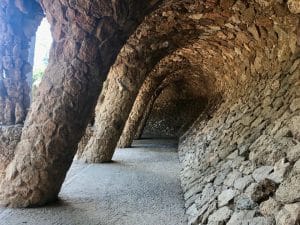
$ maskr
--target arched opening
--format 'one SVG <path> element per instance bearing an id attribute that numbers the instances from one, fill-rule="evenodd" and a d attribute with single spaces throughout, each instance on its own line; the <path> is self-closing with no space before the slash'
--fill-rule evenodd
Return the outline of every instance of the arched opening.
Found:
<path id="1" fill-rule="evenodd" d="M 44 18 L 41 23 L 37 30 L 35 37 L 34 59 L 33 63 L 32 84 L 32 94 L 34 97 L 34 92 L 38 87 L 44 74 L 49 61 L 49 55 L 52 42 L 52 37 L 50 29 L 50 25 L 47 20 L 48 19 Z"/>
<path id="2" fill-rule="evenodd" d="M 185 78 L 183 74 L 178 80 L 168 82 L 163 88 L 154 103 L 151 110 L 142 133 L 141 138 L 172 138 L 177 139 L 185 133 L 185 132 L 191 125 L 205 108 L 207 104 L 207 100 L 203 94 L 203 86 L 197 82 L 197 79 L 192 74 L 188 74 Z M 189 78 L 190 75 L 193 78 Z"/>
<path id="3" fill-rule="evenodd" d="M 132 0 L 116 1 L 42 1 L 54 38 L 48 67 L 28 114 L 21 138 L 9 163 L 0 177 L 0 204 L 13 207 L 22 207 L 42 205 L 56 200 L 74 157 L 78 144 L 95 110 L 96 116 L 91 138 L 86 138 L 78 155 L 81 160 L 88 163 L 112 162 L 116 146 L 129 148 L 136 134 L 174 136 L 179 138 L 178 152 L 181 165 L 180 178 L 188 221 L 190 225 L 207 224 L 269 224 L 283 225 L 288 221 L 294 225 L 299 223 L 300 176 L 299 171 L 300 96 L 299 92 L 300 52 L 299 2 L 295 0 L 281 1 L 206 0 L 163 1 L 136 1 Z M 0 117 L 1 124 L 10 125 L 23 124 L 26 114 L 25 105 L 28 95 L 23 80 L 14 79 L 26 71 L 26 63 L 19 67 L 18 41 L 12 53 L 7 47 L 1 60 L 0 99 L 1 106 Z M 82 166 L 86 168 L 110 168 L 120 180 L 131 180 L 127 173 L 124 177 L 118 167 L 126 164 L 127 168 L 151 174 L 154 180 L 165 175 L 163 164 L 169 162 L 168 152 L 153 151 L 149 154 L 138 155 L 133 163 L 127 155 L 117 164 Z M 12 36 L 16 35 L 5 28 L 22 20 L 11 20 L 4 12 L 16 12 L 16 16 L 28 16 L 25 1 L 19 1 L 11 5 L 4 1 L 4 5 L 15 10 L 0 10 L 0 21 L 5 17 L 3 32 Z M 115 199 L 127 192 L 117 186 L 115 195 L 108 198 Z M 6 83 L 23 89 L 9 93 Z M 93 184 L 92 179 L 79 179 L 80 185 Z M 114 183 L 106 176 L 107 186 L 100 190 L 110 189 Z M 147 171 L 159 164 L 160 172 Z M 138 187 L 140 196 L 150 196 Z M 138 176 L 131 183 L 136 184 L 143 176 Z M 14 93 L 22 93 L 15 102 Z M 141 166 L 137 163 L 142 158 L 146 163 Z M 27 32 L 21 31 L 20 37 L 26 36 Z M 127 154 L 125 149 L 116 154 Z M 14 54 L 18 57 L 11 60 L 10 56 Z M 146 158 L 157 154 L 157 158 Z M 96 179 L 101 180 L 99 171 Z M 139 199 L 135 197 L 131 204 Z M 13 79 L 8 80 L 9 74 Z M 134 153 L 132 148 L 128 152 Z"/>

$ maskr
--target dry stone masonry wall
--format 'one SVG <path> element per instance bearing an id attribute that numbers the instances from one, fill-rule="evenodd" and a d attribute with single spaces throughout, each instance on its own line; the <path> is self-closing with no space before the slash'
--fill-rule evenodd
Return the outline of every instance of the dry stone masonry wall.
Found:
<path id="1" fill-rule="evenodd" d="M 20 125 L 16 125 L 12 126 L 1 126 L 0 129 L 0 174 L 4 172 L 7 166 L 12 159 L 13 159 L 15 151 L 15 148 L 20 139 L 22 130 L 22 126 Z"/>
<path id="2" fill-rule="evenodd" d="M 299 172 L 300 146 L 298 134 L 300 109 L 299 100 L 300 93 L 299 85 L 294 85 L 300 77 L 299 69 L 291 74 L 283 74 L 287 77 L 282 80 L 278 80 L 265 84 L 261 83 L 240 100 L 224 103 L 214 115 L 214 119 L 195 123 L 193 127 L 182 139 L 180 145 L 180 158 L 183 168 L 181 173 L 182 183 L 185 194 L 187 212 L 191 224 L 242 224 L 252 221 L 250 224 L 270 224 L 297 224 L 292 222 L 280 221 L 291 217 L 289 213 L 296 218 L 299 214 Z"/>
<path id="3" fill-rule="evenodd" d="M 175 80 L 174 82 L 167 81 L 169 82 L 158 97 L 155 102 L 152 109 L 143 132 L 143 137 L 172 137 L 172 138 L 181 136 L 203 110 L 206 105 L 207 101 L 204 96 L 200 96 L 203 91 L 203 87 L 199 85 L 200 81 L 195 81 L 195 86 L 192 81 L 194 77 L 198 77 L 191 74 L 193 73 L 186 73 L 190 75 L 185 78 L 181 75 L 179 80 Z"/>
<path id="4" fill-rule="evenodd" d="M 230 91 L 224 91 L 224 102 L 212 113 L 203 113 L 190 129 L 181 138 L 179 148 L 179 154 L 182 165 L 181 177 L 189 224 L 227 224 L 232 225 L 255 224 L 269 225 L 273 224 L 284 225 L 294 225 L 299 224 L 300 206 L 299 186 L 300 182 L 299 170 L 300 148 L 299 134 L 300 130 L 300 77 L 299 40 L 299 16 L 290 14 L 283 5 L 269 1 L 258 1 L 265 12 L 261 14 L 257 11 L 256 15 L 252 18 L 254 25 L 245 27 L 247 31 L 240 30 L 235 36 L 235 43 L 231 56 L 222 51 L 221 56 L 232 58 L 238 56 L 241 61 L 239 66 L 225 67 L 224 73 L 228 78 L 228 83 L 224 84 Z M 237 1 L 234 6 L 237 11 L 234 20 L 241 22 L 251 14 L 253 5 L 247 5 L 241 1 Z M 252 42 L 246 41 L 249 37 L 253 37 Z M 232 74 L 240 74 L 235 78 Z M 240 79 L 233 83 L 232 79 Z M 240 86 L 233 85 L 240 82 Z M 226 25 L 231 27 L 231 22 Z M 229 60 L 228 66 L 232 65 Z"/>

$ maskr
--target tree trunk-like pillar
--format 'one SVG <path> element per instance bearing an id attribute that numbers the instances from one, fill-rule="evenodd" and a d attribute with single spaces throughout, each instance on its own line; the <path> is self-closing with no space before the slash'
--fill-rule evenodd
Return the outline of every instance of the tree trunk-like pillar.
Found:
<path id="1" fill-rule="evenodd" d="M 133 35 L 129 39 L 119 54 L 115 63 L 111 69 L 108 78 L 108 82 L 107 89 L 100 96 L 97 104 L 94 130 L 93 134 L 80 157 L 81 160 L 88 163 L 99 163 L 111 161 L 118 141 L 138 92 L 146 76 L 153 68 L 157 62 L 174 47 L 165 42 L 166 37 L 162 38 L 159 33 L 153 36 L 149 35 L 148 24 L 154 23 L 156 17 L 149 16 Z M 139 34 L 143 34 L 142 38 Z"/>
<path id="2" fill-rule="evenodd" d="M 137 45 L 137 38 L 132 35 L 119 55 L 114 65 L 111 69 L 108 79 L 108 85 L 106 90 L 99 98 L 96 110 L 96 115 L 95 119 L 94 132 L 80 158 L 82 160 L 89 163 L 96 163 L 109 162 L 112 158 L 116 146 L 135 99 L 142 84 L 146 76 L 153 68 L 157 61 L 157 56 L 156 52 L 164 52 L 161 48 L 167 50 L 167 46 L 160 46 L 158 45 L 156 49 L 151 49 L 149 41 L 142 45 Z M 147 58 L 150 60 L 145 60 Z"/>
<path id="3" fill-rule="evenodd" d="M 122 133 L 117 146 L 120 148 L 130 147 L 133 141 L 136 136 L 140 137 L 141 136 L 147 121 L 154 105 L 155 101 L 165 87 L 174 80 L 178 79 L 179 74 L 179 78 L 183 70 L 191 65 L 183 57 L 180 63 L 172 64 L 167 62 L 171 59 L 173 55 L 170 56 L 163 59 L 160 64 L 158 64 L 155 70 L 148 76 L 140 90 L 132 108 L 129 116 Z"/>
<path id="4" fill-rule="evenodd" d="M 157 95 L 154 94 L 161 83 L 164 79 L 166 77 L 162 75 L 157 77 L 153 76 L 149 76 L 145 81 L 135 101 L 123 131 L 118 143 L 118 147 L 123 148 L 130 147 L 140 124 L 146 123 L 148 116 L 156 99 L 159 94 Z"/>
<path id="5" fill-rule="evenodd" d="M 169 2 L 147 17 L 134 34 L 129 39 L 123 48 L 110 72 L 108 77 L 109 81 L 108 89 L 105 94 L 100 96 L 96 113 L 94 132 L 80 158 L 83 162 L 94 163 L 110 162 L 113 156 L 116 147 L 139 90 L 145 80 L 146 76 L 150 73 L 158 62 L 164 57 L 180 47 L 184 46 L 195 37 L 197 37 L 204 31 L 200 29 L 198 30 L 191 26 L 183 26 L 180 24 L 192 24 L 196 22 L 184 14 L 188 13 L 184 10 L 184 3 L 174 1 L 173 4 Z M 163 15 L 166 17 L 162 20 L 158 19 L 157 15 Z M 176 12 L 171 12 L 175 10 L 176 8 Z M 177 8 L 173 5 L 176 4 Z"/>
<path id="6" fill-rule="evenodd" d="M 0 203 L 5 206 L 16 207 L 23 207 L 41 205 L 56 200 L 66 174 L 72 162 L 78 143 L 84 132 L 96 103 L 101 89 L 101 85 L 107 74 L 120 49 L 130 34 L 136 27 L 146 13 L 157 1 L 143 2 L 131 0 L 121 1 L 78 1 L 56 0 L 52 1 L 42 0 L 42 4 L 50 23 L 54 40 L 51 50 L 49 64 L 44 77 L 38 89 L 37 94 L 27 117 L 20 142 L 16 149 L 16 154 L 12 162 L 8 165 L 5 176 L 2 180 L 0 187 Z"/>
<path id="7" fill-rule="evenodd" d="M 151 98 L 151 99 L 148 104 L 143 114 L 142 118 L 139 123 L 137 130 L 135 133 L 135 138 L 140 139 L 141 138 L 147 122 L 151 113 L 152 110 L 155 102 L 157 98 L 160 94 L 162 90 L 163 89 L 158 89 L 160 90 L 155 91 L 154 95 Z M 134 138 L 130 137 L 130 141 L 129 139 L 126 144 L 127 146 L 125 147 L 129 147 L 131 146 L 134 139 Z M 136 126 L 135 124 L 134 126 Z"/>
<path id="8" fill-rule="evenodd" d="M 34 35 L 40 22 L 43 17 L 43 10 L 37 2 L 33 2 L 29 3 L 24 1 L 13 1 L 2 1 L 0 5 L 0 75 L 0 125 L 8 125 L 21 124 L 24 122 L 30 103 L 30 89 L 25 76 L 32 71 L 32 67 L 28 60 L 28 57 L 31 39 Z"/>

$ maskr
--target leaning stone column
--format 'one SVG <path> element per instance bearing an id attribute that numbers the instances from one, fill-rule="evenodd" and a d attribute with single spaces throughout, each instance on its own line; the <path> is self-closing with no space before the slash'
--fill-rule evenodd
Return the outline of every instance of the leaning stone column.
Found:
<path id="1" fill-rule="evenodd" d="M 41 0 L 43 7 L 46 11 L 47 17 L 50 23 L 54 40 L 51 50 L 49 64 L 30 109 L 30 113 L 27 117 L 20 142 L 17 147 L 15 157 L 6 170 L 6 174 L 0 185 L 0 204 L 12 207 L 23 207 L 41 205 L 56 200 L 61 187 L 76 151 L 77 145 L 84 132 L 96 103 L 101 88 L 101 84 L 105 78 L 109 69 L 120 49 L 130 34 L 137 26 L 139 22 L 156 1 L 139 1 L 135 0 L 112 1 L 108 0 L 100 1 L 93 1 Z"/>
<path id="2" fill-rule="evenodd" d="M 120 148 L 130 147 L 136 135 L 141 135 L 150 114 L 152 110 L 153 105 L 163 89 L 173 81 L 179 79 L 180 79 L 182 72 L 187 68 L 191 66 L 187 59 L 181 56 L 177 56 L 175 51 L 174 54 L 164 58 L 149 75 L 146 79 L 141 88 L 135 101 L 131 111 L 120 138 L 117 146 Z M 172 62 L 173 58 L 177 58 L 176 63 Z"/>
<path id="3" fill-rule="evenodd" d="M 156 94 L 154 94 L 151 98 L 151 99 L 148 104 L 142 116 L 142 118 L 139 123 L 138 127 L 135 133 L 135 138 L 140 139 L 142 136 L 144 129 L 149 118 L 151 112 L 153 108 L 155 102 L 157 98 L 161 92 L 163 90 L 161 90 Z M 132 144 L 133 140 L 131 137 L 129 141 L 128 139 L 127 144 L 126 141 L 124 145 L 127 145 L 124 147 L 130 147 Z"/>
<path id="4" fill-rule="evenodd" d="M 116 146 L 138 92 L 146 76 L 153 68 L 158 61 L 172 49 L 174 49 L 174 46 L 170 47 L 168 42 L 165 42 L 165 38 L 160 37 L 160 33 L 156 33 L 151 37 L 148 23 L 156 21 L 154 16 L 149 16 L 133 35 L 129 39 L 118 56 L 116 61 L 110 71 L 108 78 L 108 83 L 107 88 L 103 94 L 99 97 L 98 104 L 96 108 L 96 115 L 93 135 L 88 142 L 80 158 L 83 162 L 95 163 L 109 162 L 112 158 Z M 144 34 L 141 38 L 140 34 Z"/>
<path id="5" fill-rule="evenodd" d="M 152 69 L 160 58 L 157 53 L 160 55 L 166 54 L 169 45 L 159 44 L 154 48 L 149 48 L 152 42 L 148 41 L 148 37 L 144 37 L 145 40 L 138 43 L 138 38 L 134 35 L 130 37 L 130 38 L 119 55 L 113 67 L 111 68 L 108 79 L 108 85 L 106 90 L 99 98 L 98 104 L 96 108 L 96 114 L 93 134 L 80 157 L 81 160 L 90 163 L 94 163 L 109 162 L 112 158 L 116 146 L 136 97 L 141 86 L 146 76 Z M 139 29 L 135 34 L 141 33 Z"/>
<path id="6" fill-rule="evenodd" d="M 166 4 L 162 6 L 150 15 L 146 17 L 144 21 L 130 38 L 122 50 L 109 74 L 110 82 L 104 98 L 101 94 L 98 104 L 101 104 L 96 112 L 94 132 L 81 156 L 82 161 L 90 163 L 97 163 L 108 162 L 112 159 L 114 152 L 139 90 L 147 75 L 152 71 L 154 67 L 162 58 L 171 53 L 178 48 L 186 45 L 189 41 L 203 33 L 201 29 L 197 30 L 192 26 L 185 26 L 181 24 L 191 24 L 196 23 L 186 14 L 191 13 L 186 11 L 184 3 L 171 0 L 165 2 Z M 160 18 L 163 14 L 163 19 Z"/>
<path id="7" fill-rule="evenodd" d="M 121 148 L 130 147 L 140 124 L 142 124 L 142 119 L 146 124 L 147 119 L 147 115 L 151 112 L 152 105 L 153 105 L 157 96 L 154 94 L 156 90 L 164 79 L 164 76 L 157 77 L 149 76 L 146 80 L 141 89 L 137 97 L 129 116 L 123 131 L 118 143 L 118 147 Z"/>

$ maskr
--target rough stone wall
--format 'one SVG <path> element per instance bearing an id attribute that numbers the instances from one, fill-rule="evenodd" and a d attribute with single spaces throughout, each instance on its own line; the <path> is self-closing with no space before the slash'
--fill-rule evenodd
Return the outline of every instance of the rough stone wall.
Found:
<path id="1" fill-rule="evenodd" d="M 197 92 L 202 93 L 198 90 L 194 90 L 196 93 L 191 93 L 192 85 L 186 84 L 184 80 L 180 80 L 173 83 L 169 84 L 161 93 L 159 97 L 156 100 L 148 119 L 142 135 L 144 137 L 177 137 L 181 136 L 197 117 L 204 108 L 206 106 L 207 100 L 200 96 L 196 96 Z"/>
<path id="2" fill-rule="evenodd" d="M 256 55 L 250 61 L 235 45 L 235 52 L 239 54 L 241 61 L 240 65 L 224 72 L 229 78 L 228 93 L 224 93 L 225 100 L 214 113 L 207 115 L 203 114 L 199 118 L 181 139 L 179 147 L 179 154 L 182 165 L 181 177 L 189 220 L 189 224 L 226 224 L 230 225 L 255 224 L 268 224 L 291 225 L 299 224 L 300 206 L 300 177 L 299 173 L 300 143 L 299 135 L 300 129 L 300 66 L 299 49 L 297 42 L 296 30 L 298 22 L 292 20 L 293 16 L 284 16 L 287 11 L 282 11 L 277 21 L 283 24 L 274 23 L 274 27 L 269 27 L 268 31 L 262 33 L 262 23 L 249 31 L 255 38 L 257 43 L 252 50 Z M 242 74 L 247 74 L 249 78 L 244 78 L 244 85 L 236 86 L 230 82 L 230 76 L 238 71 Z M 247 7 L 241 10 L 243 3 L 238 1 L 240 5 L 236 5 L 242 16 Z M 264 40 L 274 44 L 273 49 L 264 44 Z M 273 11 L 279 6 L 275 4 Z M 276 35 L 272 35 L 273 31 Z"/>
<path id="3" fill-rule="evenodd" d="M 299 224 L 300 206 L 300 178 L 299 174 L 300 142 L 299 136 L 300 128 L 300 97 L 299 20 L 299 15 L 293 15 L 287 9 L 293 1 L 286 6 L 284 2 L 268 1 L 259 1 L 248 4 L 243 1 L 236 1 L 232 7 L 235 13 L 227 22 L 226 27 L 230 27 L 230 32 L 222 30 L 224 35 L 217 35 L 219 56 L 214 55 L 215 45 L 211 40 L 206 39 L 206 48 L 202 48 L 206 57 L 210 59 L 210 63 L 203 61 L 202 70 L 214 73 L 217 81 L 223 89 L 223 104 L 214 105 L 214 110 L 201 114 L 191 128 L 181 137 L 179 147 L 179 154 L 182 165 L 181 178 L 187 212 L 189 219 L 189 224 L 210 224 L 249 225 L 263 224 L 295 225 Z M 219 70 L 211 67 L 222 67 L 223 73 Z"/>
<path id="4" fill-rule="evenodd" d="M 300 141 L 299 137 L 300 125 L 300 69 L 300 60 L 297 60 L 288 73 L 281 74 L 268 81 L 262 80 L 240 99 L 226 102 L 213 115 L 211 120 L 197 121 L 181 140 L 179 148 L 180 159 L 183 165 L 183 169 L 181 173 L 182 184 L 185 194 L 186 206 L 190 224 L 248 224 L 275 224 L 297 224 L 293 220 L 299 216 L 300 210 L 300 185 L 299 167 L 300 151 Z"/>
<path id="5" fill-rule="evenodd" d="M 20 139 L 22 131 L 22 125 L 16 125 L 14 126 L 0 126 L 0 174 L 4 172 L 6 167 L 13 158 L 14 156 L 15 148 Z"/>
<path id="6" fill-rule="evenodd" d="M 32 68 L 28 58 L 31 38 L 34 36 L 36 30 L 43 16 L 43 10 L 37 2 L 21 1 L 16 1 L 10 0 L 8 1 L 2 1 L 0 5 L 0 75 L 0 125 L 7 125 L 20 124 L 24 122 L 30 103 L 30 88 L 27 83 L 27 74 L 31 72 Z"/>

